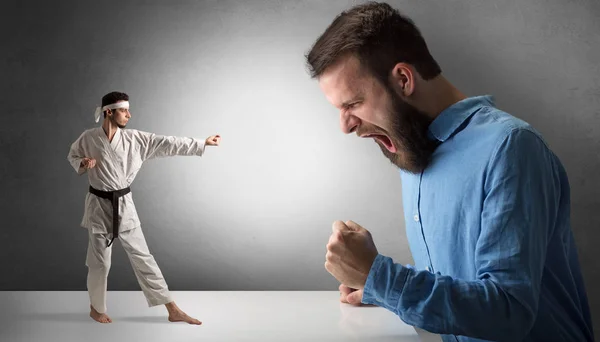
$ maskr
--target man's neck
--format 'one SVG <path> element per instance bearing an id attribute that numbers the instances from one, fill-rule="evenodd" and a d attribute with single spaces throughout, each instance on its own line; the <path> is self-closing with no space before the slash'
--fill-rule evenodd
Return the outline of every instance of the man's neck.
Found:
<path id="1" fill-rule="evenodd" d="M 422 96 L 418 99 L 419 105 L 416 107 L 425 113 L 433 120 L 443 111 L 454 104 L 466 98 L 466 96 L 450 83 L 447 79 L 440 75 L 436 79 L 426 82 L 425 89 L 421 92 Z"/>
<path id="2" fill-rule="evenodd" d="M 118 129 L 118 127 L 108 119 L 105 119 L 102 125 L 103 130 L 107 137 L 110 143 L 112 140 Z"/>

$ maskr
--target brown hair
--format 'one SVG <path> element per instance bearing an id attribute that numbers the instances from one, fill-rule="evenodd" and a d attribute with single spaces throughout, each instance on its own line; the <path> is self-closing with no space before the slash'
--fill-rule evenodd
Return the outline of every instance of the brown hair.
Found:
<path id="1" fill-rule="evenodd" d="M 129 100 L 129 96 L 125 93 L 113 91 L 107 94 L 102 97 L 102 102 L 101 106 L 103 107 L 110 104 L 116 103 L 119 101 L 127 101 Z M 106 111 L 104 111 L 104 117 L 106 117 Z"/>
<path id="2" fill-rule="evenodd" d="M 388 77 L 394 65 L 401 62 L 413 65 L 423 79 L 427 80 L 435 77 L 441 73 L 441 68 L 431 55 L 423 37 L 413 21 L 396 10 L 386 3 L 369 2 L 354 7 L 338 15 L 326 30 L 317 40 L 306 57 L 312 78 L 318 78 L 329 67 L 338 61 L 342 57 L 350 54 L 356 56 L 362 65 L 384 84 L 388 84 Z"/>

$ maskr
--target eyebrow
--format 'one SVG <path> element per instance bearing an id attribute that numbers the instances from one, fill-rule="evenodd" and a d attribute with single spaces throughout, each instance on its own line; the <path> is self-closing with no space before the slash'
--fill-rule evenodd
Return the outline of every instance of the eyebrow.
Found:
<path id="1" fill-rule="evenodd" d="M 341 104 L 341 108 L 346 108 L 352 104 L 363 99 L 363 98 L 362 94 L 357 94 L 349 100 L 345 101 Z"/>

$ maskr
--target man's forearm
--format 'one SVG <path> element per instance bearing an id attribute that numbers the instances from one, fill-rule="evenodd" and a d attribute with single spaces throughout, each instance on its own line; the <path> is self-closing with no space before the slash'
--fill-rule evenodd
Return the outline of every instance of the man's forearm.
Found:
<path id="1" fill-rule="evenodd" d="M 86 169 L 83 167 L 82 162 L 84 158 L 82 157 L 77 156 L 69 154 L 67 158 L 69 162 L 75 171 L 80 175 L 86 172 Z"/>
<path id="2" fill-rule="evenodd" d="M 510 293 L 504 290 L 490 279 L 471 281 L 465 281 L 424 271 L 420 271 L 394 263 L 391 258 L 378 255 L 374 262 L 364 288 L 363 303 L 381 306 L 393 312 L 407 323 L 434 333 L 460 335 L 499 341 L 517 341 L 527 334 L 533 323 L 536 310 L 530 304 L 518 299 Z"/>
<path id="3" fill-rule="evenodd" d="M 160 136 L 153 139 L 148 156 L 148 158 L 155 158 L 173 156 L 201 156 L 204 154 L 205 146 L 205 141 L 193 138 L 169 136 Z"/>

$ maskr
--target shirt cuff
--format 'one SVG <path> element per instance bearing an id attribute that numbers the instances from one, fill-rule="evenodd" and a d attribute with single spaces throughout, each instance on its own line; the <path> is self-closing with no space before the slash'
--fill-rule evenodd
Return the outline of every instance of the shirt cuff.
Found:
<path id="1" fill-rule="evenodd" d="M 206 148 L 206 142 L 205 140 L 197 139 L 198 143 L 198 149 L 196 155 L 199 156 L 203 156 Z"/>
<path id="2" fill-rule="evenodd" d="M 75 170 L 78 175 L 81 175 L 85 173 L 86 171 L 86 169 L 82 167 L 81 166 L 81 160 L 82 162 L 83 158 L 77 158 L 79 159 L 74 159 L 72 162 L 72 166 Z"/>
<path id="3" fill-rule="evenodd" d="M 371 267 L 363 292 L 362 303 L 380 306 L 388 309 L 394 312 L 397 310 L 398 302 L 408 275 L 409 269 L 399 264 L 394 264 L 392 258 L 378 254 L 375 259 Z"/>

